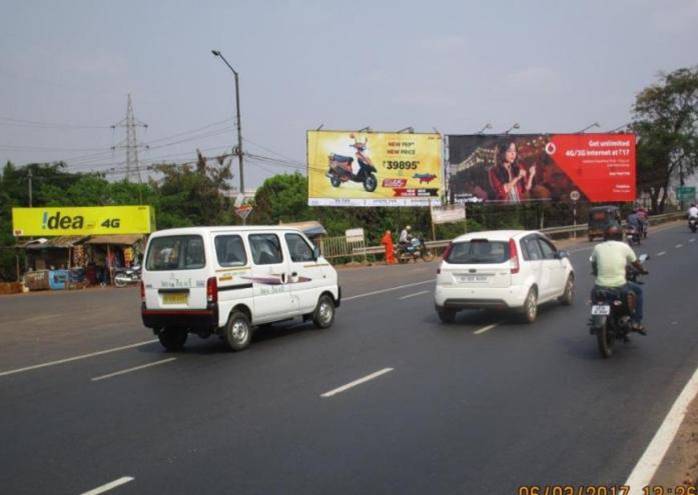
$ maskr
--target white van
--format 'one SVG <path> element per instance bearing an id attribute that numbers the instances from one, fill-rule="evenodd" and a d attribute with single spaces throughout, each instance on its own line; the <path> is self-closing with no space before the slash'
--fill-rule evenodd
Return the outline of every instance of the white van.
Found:
<path id="1" fill-rule="evenodd" d="M 205 338 L 215 333 L 224 338 L 233 350 L 241 350 L 249 345 L 254 326 L 300 317 L 313 321 L 318 328 L 328 328 L 333 324 L 336 308 L 340 306 L 341 294 L 335 269 L 322 257 L 310 241 L 298 229 L 276 226 L 224 227 L 181 228 L 158 231 L 150 236 L 142 269 L 141 296 L 141 312 L 144 325 L 152 329 L 167 350 L 181 350 L 190 332 Z"/>

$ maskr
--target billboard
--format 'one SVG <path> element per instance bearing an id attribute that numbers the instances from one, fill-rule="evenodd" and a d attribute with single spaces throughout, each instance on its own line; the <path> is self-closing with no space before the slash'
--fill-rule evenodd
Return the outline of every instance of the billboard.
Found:
<path id="1" fill-rule="evenodd" d="M 455 202 L 502 202 L 513 203 L 529 201 L 558 201 L 627 202 L 636 200 L 636 189 L 635 136 L 631 134 L 588 134 L 487 135 L 458 135 L 448 136 L 448 165 L 450 193 Z"/>
<path id="2" fill-rule="evenodd" d="M 13 233 L 14 237 L 33 236 L 97 235 L 120 234 L 144 234 L 149 233 L 155 228 L 151 206 L 135 206 L 72 207 L 52 207 L 12 208 Z"/>
<path id="3" fill-rule="evenodd" d="M 442 139 L 439 133 L 395 133 L 336 131 L 307 131 L 308 188 L 309 192 L 308 204 L 312 206 L 425 206 L 440 204 L 440 195 L 443 182 L 442 169 Z"/>

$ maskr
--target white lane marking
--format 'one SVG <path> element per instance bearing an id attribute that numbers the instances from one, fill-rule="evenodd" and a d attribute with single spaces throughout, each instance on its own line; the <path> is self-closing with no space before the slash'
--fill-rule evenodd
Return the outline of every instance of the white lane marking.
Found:
<path id="1" fill-rule="evenodd" d="M 683 244 L 678 244 L 674 247 L 677 248 L 682 248 L 683 246 Z"/>
<path id="2" fill-rule="evenodd" d="M 431 291 L 425 290 L 427 291 L 422 291 L 415 293 L 403 296 L 398 299 L 401 300 L 402 300 L 418 296 L 431 293 Z"/>
<path id="3" fill-rule="evenodd" d="M 694 373 L 678 397 L 645 451 L 631 473 L 625 484 L 630 487 L 629 495 L 640 495 L 644 493 L 642 487 L 649 485 L 674 438 L 688 410 L 688 406 L 698 394 L 698 368 Z"/>
<path id="4" fill-rule="evenodd" d="M 321 397 L 326 398 L 335 395 L 358 385 L 374 379 L 382 375 L 393 371 L 393 368 L 385 368 L 381 370 L 368 375 L 364 377 L 351 382 L 347 384 L 332 390 L 321 394 Z"/>
<path id="5" fill-rule="evenodd" d="M 695 238 L 692 238 L 687 241 L 690 243 L 691 243 L 695 242 Z"/>
<path id="6" fill-rule="evenodd" d="M 86 492 L 84 492 L 80 495 L 98 495 L 117 487 L 125 484 L 134 480 L 134 478 L 129 476 L 125 476 L 111 482 L 98 487 Z"/>
<path id="7" fill-rule="evenodd" d="M 162 364 L 176 360 L 177 359 L 173 357 L 150 363 L 130 368 L 123 370 L 100 376 L 92 378 L 91 381 L 98 381 L 120 375 L 143 369 Z"/>
<path id="8" fill-rule="evenodd" d="M 342 298 L 342 302 L 370 296 L 393 291 L 425 284 L 428 283 L 435 283 L 435 278 L 430 280 L 424 281 L 407 284 L 379 290 L 357 295 L 344 298 Z"/>
<path id="9" fill-rule="evenodd" d="M 657 256 L 662 256 L 666 254 L 666 251 L 662 251 L 658 253 L 657 252 Z"/>
<path id="10" fill-rule="evenodd" d="M 495 323 L 481 328 L 473 332 L 474 335 L 479 335 L 488 331 L 498 326 L 499 323 Z"/>
<path id="11" fill-rule="evenodd" d="M 0 377 L 37 369 L 45 367 L 57 365 L 101 355 L 120 351 L 153 343 L 159 341 L 155 338 L 154 340 L 144 341 L 136 343 L 87 354 L 76 356 L 54 361 L 39 364 L 2 372 L 0 372 Z"/>

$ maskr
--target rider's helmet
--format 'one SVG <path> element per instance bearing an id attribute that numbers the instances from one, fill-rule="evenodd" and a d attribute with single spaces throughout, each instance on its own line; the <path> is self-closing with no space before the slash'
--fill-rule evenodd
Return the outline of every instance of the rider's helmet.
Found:
<path id="1" fill-rule="evenodd" d="M 411 229 L 411 226 L 409 225 L 408 225 L 404 228 L 408 231 L 412 230 Z"/>
<path id="2" fill-rule="evenodd" d="M 604 233 L 604 240 L 611 240 L 622 241 L 623 237 L 622 230 L 616 225 L 612 225 L 606 229 Z"/>

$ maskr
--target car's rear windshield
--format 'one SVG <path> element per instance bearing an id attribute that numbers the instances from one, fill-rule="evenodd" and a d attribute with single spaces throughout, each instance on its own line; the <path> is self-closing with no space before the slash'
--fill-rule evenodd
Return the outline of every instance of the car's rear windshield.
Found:
<path id="1" fill-rule="evenodd" d="M 159 237 L 152 239 L 147 255 L 146 264 L 146 270 L 153 271 L 186 270 L 197 269 L 205 267 L 205 257 L 203 241 L 202 237 L 198 235 L 179 235 L 177 236 L 171 236 Z"/>
<path id="2" fill-rule="evenodd" d="M 476 240 L 454 243 L 445 261 L 451 264 L 497 264 L 502 263 L 508 260 L 510 256 L 509 249 L 509 243 L 501 241 Z"/>

